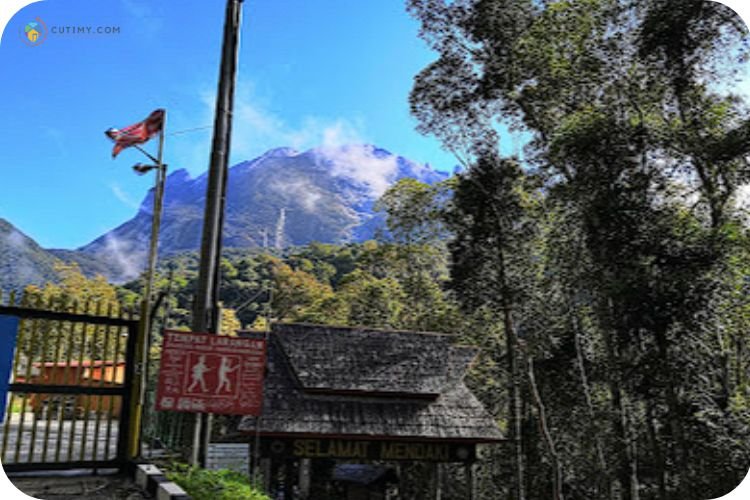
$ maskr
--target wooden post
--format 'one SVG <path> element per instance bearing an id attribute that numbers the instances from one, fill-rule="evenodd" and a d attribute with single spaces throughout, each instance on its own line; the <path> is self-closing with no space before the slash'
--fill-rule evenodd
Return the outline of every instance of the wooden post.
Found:
<path id="1" fill-rule="evenodd" d="M 476 480 L 474 467 L 474 463 L 467 463 L 465 466 L 465 472 L 467 480 L 467 500 L 476 500 L 477 496 L 476 487 Z"/>
<path id="2" fill-rule="evenodd" d="M 227 0 L 223 37 L 218 89 L 216 103 L 211 155 L 206 192 L 198 278 L 193 306 L 192 331 L 218 333 L 220 326 L 218 306 L 220 271 L 220 262 L 228 170 L 230 150 L 235 84 L 237 68 L 242 0 Z M 196 415 L 194 430 L 194 448 L 190 463 L 195 466 L 203 465 L 205 458 L 205 443 L 210 442 L 210 423 L 205 415 L 200 413 Z"/>
<path id="3" fill-rule="evenodd" d="M 400 498 L 401 491 L 402 471 L 400 462 L 395 463 L 396 479 L 397 481 L 395 487 L 394 495 L 386 497 L 387 500 L 396 499 Z"/>
<path id="4" fill-rule="evenodd" d="M 433 498 L 436 500 L 442 500 L 442 483 L 443 471 L 441 463 L 435 462 L 433 465 L 433 471 L 432 475 L 434 484 L 433 485 Z"/>
<path id="5" fill-rule="evenodd" d="M 286 460 L 284 464 L 284 499 L 292 499 L 294 494 L 294 486 L 295 482 L 294 473 L 294 460 Z"/>
<path id="6" fill-rule="evenodd" d="M 300 460 L 299 467 L 299 477 L 298 481 L 299 489 L 299 498 L 302 500 L 308 500 L 310 492 L 311 472 L 311 459 L 305 458 Z"/>
<path id="7" fill-rule="evenodd" d="M 269 479 L 270 477 L 268 488 L 267 490 L 271 497 L 275 499 L 279 488 L 279 474 L 281 466 L 281 462 L 277 459 L 270 459 L 270 470 Z"/>
<path id="8" fill-rule="evenodd" d="M 261 482 L 263 490 L 270 493 L 271 483 L 272 468 L 271 467 L 271 459 L 267 458 L 260 458 L 260 468 Z"/>

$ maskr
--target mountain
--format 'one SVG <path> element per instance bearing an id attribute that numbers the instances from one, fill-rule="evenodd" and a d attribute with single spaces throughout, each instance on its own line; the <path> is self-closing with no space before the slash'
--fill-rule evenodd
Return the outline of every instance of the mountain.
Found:
<path id="1" fill-rule="evenodd" d="M 350 145 L 337 147 L 323 147 L 301 152 L 288 148 L 273 149 L 253 160 L 240 163 L 229 169 L 223 242 L 226 248 L 283 247 L 306 244 L 315 241 L 327 243 L 360 242 L 373 237 L 377 228 L 382 226 L 382 216 L 373 212 L 375 202 L 389 186 L 401 178 L 410 177 L 431 184 L 447 178 L 446 174 L 370 145 Z M 207 173 L 193 179 L 185 169 L 172 172 L 166 179 L 164 209 L 160 238 L 160 253 L 164 255 L 199 248 L 207 182 Z M 79 249 L 84 254 L 109 263 L 108 276 L 118 281 L 134 278 L 143 269 L 150 235 L 151 211 L 154 193 L 152 189 L 142 203 L 136 216 Z"/>
<path id="2" fill-rule="evenodd" d="M 111 264 L 105 255 L 97 256 L 85 253 L 77 250 L 59 249 L 46 249 L 47 252 L 64 263 L 73 264 L 77 264 L 83 274 L 89 277 L 93 277 L 97 275 L 102 275 L 113 281 L 117 280 L 122 281 L 122 277 L 112 272 Z"/>
<path id="3" fill-rule="evenodd" d="M 55 265 L 66 263 L 77 263 L 84 275 L 93 276 L 99 274 L 106 276 L 112 275 L 109 264 L 106 259 L 74 250 L 44 249 L 31 238 L 16 228 L 7 220 L 0 218 L 0 291 L 22 290 L 26 285 L 36 285 L 41 286 L 49 282 L 58 281 L 60 277 Z"/>
<path id="4" fill-rule="evenodd" d="M 40 247 L 36 242 L 16 228 L 7 220 L 0 218 L 0 290 L 18 290 L 29 284 L 41 285 L 58 277 L 54 267 L 56 260 L 55 256 Z"/>

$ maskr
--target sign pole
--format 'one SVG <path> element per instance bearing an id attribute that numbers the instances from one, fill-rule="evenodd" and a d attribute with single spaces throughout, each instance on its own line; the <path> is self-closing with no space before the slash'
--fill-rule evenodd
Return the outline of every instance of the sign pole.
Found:
<path id="1" fill-rule="evenodd" d="M 203 227 L 198 282 L 194 301 L 192 331 L 199 332 L 217 333 L 220 326 L 218 306 L 221 247 L 231 136 L 235 81 L 236 77 L 242 0 L 227 0 L 223 37 L 221 63 L 216 104 L 214 126 Z M 193 465 L 203 465 L 205 459 L 206 445 L 210 431 L 208 419 L 200 413 L 195 420 L 191 461 Z"/>
<path id="2" fill-rule="evenodd" d="M 167 167 L 163 162 L 163 155 L 166 121 L 166 111 L 159 137 L 159 144 L 156 162 L 156 173 L 149 254 L 143 295 L 141 303 L 140 320 L 136 344 L 136 360 L 137 374 L 139 378 L 133 389 L 129 438 L 129 453 L 130 459 L 139 456 L 141 452 L 141 426 L 145 401 L 147 382 L 147 366 L 150 346 L 147 340 L 152 327 L 151 316 L 152 299 L 158 254 L 158 240 L 160 228 Z"/>

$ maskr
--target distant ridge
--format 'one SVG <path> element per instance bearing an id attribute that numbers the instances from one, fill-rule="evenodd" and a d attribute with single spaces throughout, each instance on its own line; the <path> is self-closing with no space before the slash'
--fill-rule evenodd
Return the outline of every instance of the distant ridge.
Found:
<path id="1" fill-rule="evenodd" d="M 54 267 L 56 260 L 55 256 L 43 249 L 32 239 L 23 233 L 6 220 L 0 217 L 0 289 L 5 291 L 18 290 L 30 284 L 41 285 L 58 277 Z"/>
<path id="2" fill-rule="evenodd" d="M 384 221 L 373 210 L 375 202 L 389 186 L 401 178 L 410 177 L 431 184 L 447 178 L 447 174 L 395 155 L 381 148 L 367 144 L 316 148 L 301 152 L 285 147 L 272 149 L 255 159 L 239 163 L 230 168 L 223 245 L 228 248 L 284 247 L 305 244 L 315 241 L 326 243 L 360 242 L 372 238 Z M 185 169 L 170 173 L 167 180 L 160 246 L 160 251 L 165 254 L 197 249 L 200 243 L 202 218 L 207 179 L 206 173 L 193 179 Z M 78 250 L 110 263 L 110 277 L 117 280 L 131 279 L 138 275 L 145 259 L 149 234 L 153 190 L 142 201 L 139 212 L 131 219 Z"/>
<path id="3" fill-rule="evenodd" d="M 417 163 L 372 145 L 356 144 L 336 147 L 320 147 L 301 152 L 285 147 L 275 148 L 252 160 L 242 162 L 230 167 L 224 233 L 224 248 L 284 248 L 313 242 L 332 243 L 361 242 L 372 238 L 383 225 L 383 216 L 374 212 L 375 203 L 385 190 L 400 178 L 414 178 L 430 184 L 446 179 L 448 174 L 432 169 L 429 165 Z M 0 219 L 0 290 L 19 289 L 28 284 L 41 284 L 58 279 L 55 262 L 76 262 L 87 276 L 101 274 L 115 283 L 138 278 L 144 267 L 150 232 L 153 189 L 144 198 L 136 215 L 119 226 L 76 250 L 44 249 L 4 219 Z M 207 179 L 206 173 L 193 178 L 184 168 L 171 172 L 167 179 L 164 214 L 160 239 L 160 256 L 199 249 Z"/>

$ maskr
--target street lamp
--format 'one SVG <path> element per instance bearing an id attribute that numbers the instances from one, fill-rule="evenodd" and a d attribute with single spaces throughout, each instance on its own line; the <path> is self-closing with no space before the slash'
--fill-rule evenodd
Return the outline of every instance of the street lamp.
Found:
<path id="1" fill-rule="evenodd" d="M 147 381 L 147 369 L 151 328 L 151 308 L 155 274 L 158 255 L 158 239 L 160 227 L 167 167 L 162 161 L 164 145 L 164 129 L 167 113 L 163 110 L 157 110 L 144 121 L 123 130 L 109 129 L 104 134 L 116 143 L 114 157 L 122 147 L 135 147 L 153 163 L 149 164 L 136 163 L 132 168 L 139 175 L 143 175 L 153 170 L 156 171 L 151 233 L 143 297 L 141 304 L 141 320 L 136 342 L 136 366 L 141 380 L 133 389 L 129 435 L 129 456 L 134 457 L 140 455 L 141 449 L 140 441 L 141 425 L 144 406 Z M 138 145 L 151 138 L 158 131 L 159 137 L 158 152 L 156 158 Z M 124 142 L 121 147 L 118 141 Z"/>
<path id="2" fill-rule="evenodd" d="M 137 163 L 131 168 L 139 175 L 143 175 L 154 169 L 160 168 L 159 165 L 146 165 L 142 163 Z M 161 167 L 165 169 L 167 168 L 167 165 L 162 165 Z"/>

